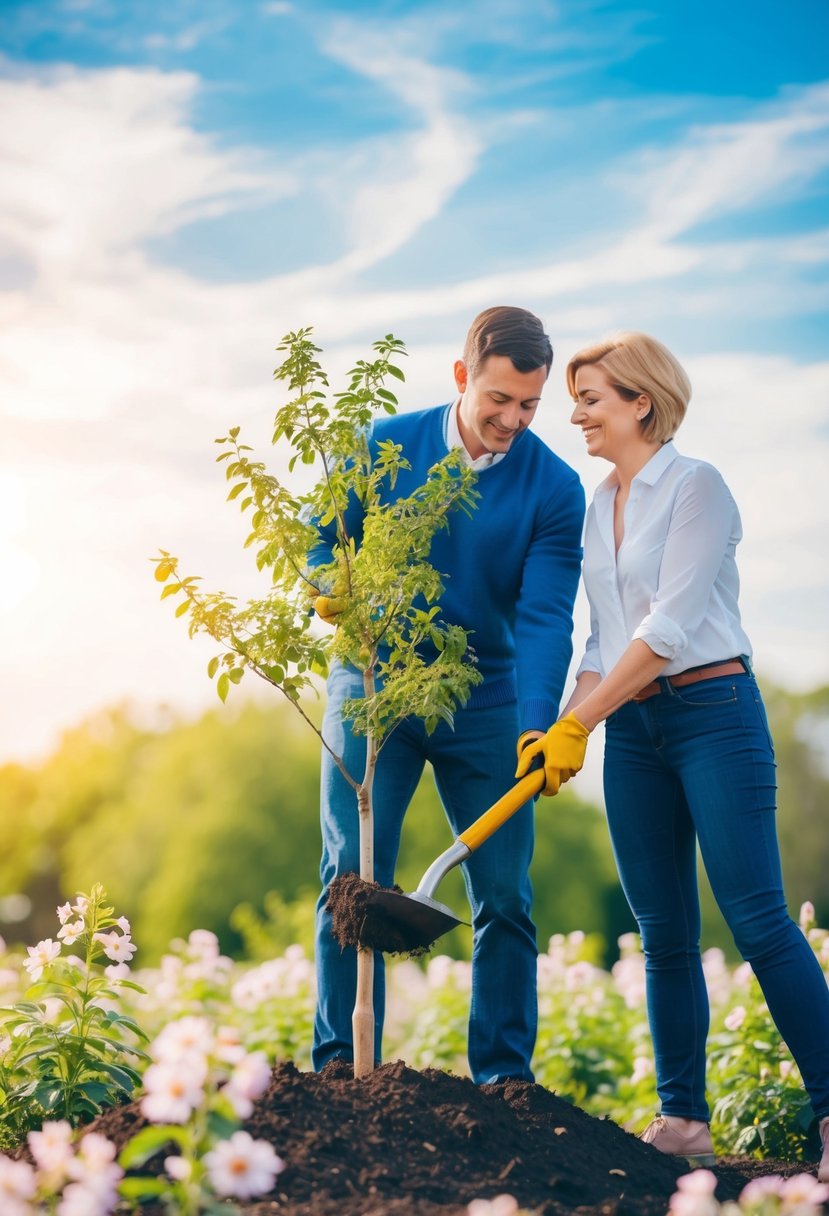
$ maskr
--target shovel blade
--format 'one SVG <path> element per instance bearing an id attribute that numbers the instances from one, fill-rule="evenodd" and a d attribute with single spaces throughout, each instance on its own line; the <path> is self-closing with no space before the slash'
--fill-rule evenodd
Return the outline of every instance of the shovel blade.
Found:
<path id="1" fill-rule="evenodd" d="M 418 893 L 405 894 L 383 889 L 372 891 L 370 903 L 406 941 L 408 949 L 425 948 L 443 934 L 465 922 L 455 916 L 450 909 L 438 901 Z"/>

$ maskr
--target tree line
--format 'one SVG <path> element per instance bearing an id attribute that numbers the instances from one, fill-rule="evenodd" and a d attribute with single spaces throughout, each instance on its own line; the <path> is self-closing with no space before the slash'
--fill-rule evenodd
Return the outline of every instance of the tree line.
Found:
<path id="1" fill-rule="evenodd" d="M 198 927 L 215 931 L 226 953 L 263 957 L 299 940 L 307 946 L 318 885 L 318 747 L 311 731 L 290 708 L 251 700 L 207 712 L 193 722 L 173 718 L 149 728 L 123 706 L 106 710 L 68 731 L 52 754 L 40 765 L 7 764 L 0 769 L 0 933 L 8 943 L 30 943 L 55 933 L 55 906 L 99 881 L 130 920 L 140 951 L 135 963 L 156 961 L 171 940 Z M 534 868 L 535 912 L 542 948 L 552 934 L 580 929 L 597 937 L 599 960 L 612 962 L 617 936 L 635 927 L 618 884 L 601 808 L 581 798 L 574 781 L 551 803 L 538 804 Z M 778 760 L 779 829 L 789 905 L 794 914 L 806 898 L 815 904 L 819 924 L 829 924 L 829 686 L 800 695 L 763 683 Z M 413 890 L 427 866 L 452 840 L 427 771 L 405 821 L 397 880 L 404 889 Z M 704 884 L 704 945 L 720 945 L 733 956 L 730 937 Z M 463 917 L 466 904 L 459 870 L 443 881 L 439 897 Z M 441 939 L 439 950 L 461 957 L 469 952 L 469 932 L 461 928 Z"/>

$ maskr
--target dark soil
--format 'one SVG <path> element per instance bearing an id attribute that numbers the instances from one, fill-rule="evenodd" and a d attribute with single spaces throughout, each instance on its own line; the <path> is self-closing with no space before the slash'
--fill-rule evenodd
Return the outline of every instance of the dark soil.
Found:
<path id="1" fill-rule="evenodd" d="M 331 916 L 332 933 L 341 947 L 364 947 L 388 953 L 416 956 L 427 952 L 434 936 L 420 932 L 419 927 L 390 915 L 377 899 L 379 893 L 403 895 L 402 888 L 396 885 L 390 888 L 383 888 L 378 883 L 365 881 L 355 873 L 345 873 L 334 878 L 328 887 L 327 906 Z"/>
<path id="2" fill-rule="evenodd" d="M 517 1081 L 481 1088 L 465 1078 L 437 1070 L 414 1071 L 399 1061 L 383 1065 L 367 1078 L 358 1082 L 346 1062 L 332 1062 L 320 1073 L 300 1072 L 288 1061 L 277 1063 L 268 1089 L 245 1126 L 253 1135 L 269 1140 L 287 1165 L 271 1195 L 242 1207 L 247 1216 L 465 1216 L 468 1202 L 506 1192 L 539 1216 L 664 1216 L 677 1178 L 691 1168 L 681 1160 L 664 1156 L 611 1122 L 591 1117 L 538 1085 Z M 751 1176 L 803 1172 L 803 1164 L 741 1159 L 723 1159 L 717 1167 L 719 1200 L 735 1198 Z M 95 1124 L 121 1146 L 144 1122 L 135 1105 L 105 1113 Z"/>

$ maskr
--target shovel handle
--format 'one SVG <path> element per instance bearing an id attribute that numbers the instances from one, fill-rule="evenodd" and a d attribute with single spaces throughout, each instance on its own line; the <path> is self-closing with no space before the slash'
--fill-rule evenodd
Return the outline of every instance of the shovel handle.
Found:
<path id="1" fill-rule="evenodd" d="M 503 796 L 456 838 L 473 852 L 527 802 L 542 790 L 547 780 L 543 768 L 533 770 L 523 777 Z"/>

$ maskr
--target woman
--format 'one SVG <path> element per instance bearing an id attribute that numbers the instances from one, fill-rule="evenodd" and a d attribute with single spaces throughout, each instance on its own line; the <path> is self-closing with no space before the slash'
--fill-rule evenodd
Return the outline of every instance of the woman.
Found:
<path id="1" fill-rule="evenodd" d="M 639 927 L 646 961 L 647 1001 L 662 1112 L 642 1135 L 660 1151 L 686 1156 L 694 1165 L 714 1163 L 705 1090 L 705 1049 L 709 1012 L 699 948 L 700 919 L 696 875 L 697 840 L 712 888 L 742 956 L 752 965 L 778 1029 L 800 1068 L 819 1125 L 823 1148 L 819 1177 L 829 1181 L 829 989 L 812 950 L 786 910 L 775 830 L 775 764 L 763 705 L 750 665 L 751 645 L 740 624 L 735 550 L 742 533 L 737 507 L 719 473 L 711 465 L 679 455 L 671 440 L 686 411 L 692 388 L 682 367 L 662 344 L 642 333 L 625 333 L 578 353 L 567 367 L 567 385 L 576 404 L 571 420 L 584 433 L 588 454 L 609 460 L 614 469 L 597 490 L 585 526 L 584 578 L 591 609 L 591 634 L 564 717 L 540 739 L 528 740 L 520 754 L 519 777 L 542 755 L 550 794 L 581 768 L 589 732 L 606 719 L 604 782 L 608 822 L 622 885 Z"/>

